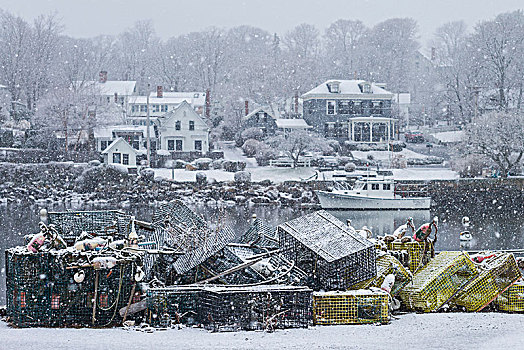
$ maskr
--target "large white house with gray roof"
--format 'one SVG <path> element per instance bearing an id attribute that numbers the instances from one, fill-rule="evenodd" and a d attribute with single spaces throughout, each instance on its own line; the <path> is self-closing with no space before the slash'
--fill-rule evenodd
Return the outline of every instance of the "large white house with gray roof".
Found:
<path id="1" fill-rule="evenodd" d="M 362 80 L 328 80 L 302 95 L 303 105 L 303 119 L 319 133 L 329 138 L 367 143 L 385 143 L 395 138 L 395 121 L 392 117 L 392 102 L 394 94 L 386 90 L 384 84 L 373 83 Z"/>

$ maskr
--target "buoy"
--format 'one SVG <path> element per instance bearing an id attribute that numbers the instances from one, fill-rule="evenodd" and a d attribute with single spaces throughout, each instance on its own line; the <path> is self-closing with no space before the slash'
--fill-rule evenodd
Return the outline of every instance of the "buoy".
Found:
<path id="1" fill-rule="evenodd" d="M 138 265 L 137 270 L 134 276 L 135 281 L 138 282 L 142 281 L 145 276 L 145 274 L 141 267 L 139 266 Z"/>
<path id="2" fill-rule="evenodd" d="M 462 231 L 464 232 L 460 232 L 460 241 L 467 242 L 472 240 L 472 234 L 468 231 Z"/>
<path id="3" fill-rule="evenodd" d="M 82 270 L 80 270 L 74 274 L 74 281 L 77 283 L 82 283 L 84 281 L 85 277 L 85 272 Z"/>
<path id="4" fill-rule="evenodd" d="M 410 228 L 411 228 L 413 233 L 415 232 L 415 228 L 413 222 L 413 218 L 411 217 L 409 217 L 406 222 L 405 224 L 401 225 L 394 231 L 393 236 L 397 239 L 401 239 L 406 233 L 409 227 Z"/>

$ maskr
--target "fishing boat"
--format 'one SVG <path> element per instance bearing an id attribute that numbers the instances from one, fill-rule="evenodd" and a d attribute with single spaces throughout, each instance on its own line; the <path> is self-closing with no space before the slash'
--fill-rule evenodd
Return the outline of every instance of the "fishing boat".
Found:
<path id="1" fill-rule="evenodd" d="M 375 209 L 406 210 L 429 209 L 431 204 L 431 197 L 423 196 L 424 192 L 410 189 L 395 190 L 396 184 L 394 180 L 383 177 L 364 177 L 357 180 L 352 188 L 338 186 L 331 191 L 316 191 L 317 196 L 323 209 L 347 209 L 358 210 Z"/>

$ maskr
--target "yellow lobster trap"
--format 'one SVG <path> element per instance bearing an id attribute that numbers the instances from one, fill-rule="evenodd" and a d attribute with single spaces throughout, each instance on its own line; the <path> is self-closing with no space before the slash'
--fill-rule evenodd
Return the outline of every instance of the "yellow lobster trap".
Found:
<path id="1" fill-rule="evenodd" d="M 453 301 L 454 304 L 465 307 L 467 311 L 479 311 L 488 305 L 522 276 L 514 256 L 509 253 L 498 253 L 492 258 L 477 266 L 479 275 L 469 282 L 456 296 Z"/>
<path id="2" fill-rule="evenodd" d="M 414 273 L 419 269 L 419 266 L 424 265 L 430 261 L 431 257 L 431 253 L 433 250 L 433 244 L 430 242 L 415 242 L 417 241 L 403 243 L 394 241 L 387 243 L 387 250 L 396 255 L 403 265 L 408 267 L 411 272 Z M 403 251 L 407 251 L 407 261 L 402 254 L 397 254 Z"/>
<path id="3" fill-rule="evenodd" d="M 396 296 L 404 286 L 410 282 L 412 278 L 412 273 L 403 266 L 398 259 L 388 254 L 383 255 L 378 257 L 376 261 L 377 269 L 377 274 L 375 277 L 359 283 L 351 287 L 352 290 L 363 289 L 371 287 L 380 287 L 387 275 L 392 274 L 395 276 L 395 282 L 391 290 L 391 295 Z"/>
<path id="4" fill-rule="evenodd" d="M 331 325 L 354 324 L 379 323 L 388 323 L 390 318 L 389 309 L 389 295 L 383 291 L 364 290 L 359 290 L 349 291 L 317 292 L 313 293 L 313 320 L 315 325 Z"/>
<path id="5" fill-rule="evenodd" d="M 524 282 L 517 282 L 511 286 L 505 291 L 496 298 L 495 303 L 499 310 L 509 312 L 524 312 Z"/>
<path id="6" fill-rule="evenodd" d="M 467 253 L 456 251 L 446 251 L 439 254 L 418 272 L 414 275 L 412 281 L 405 286 L 399 294 L 403 302 L 408 309 L 424 312 L 431 312 L 437 310 L 460 291 L 470 280 L 478 275 L 477 269 Z"/>

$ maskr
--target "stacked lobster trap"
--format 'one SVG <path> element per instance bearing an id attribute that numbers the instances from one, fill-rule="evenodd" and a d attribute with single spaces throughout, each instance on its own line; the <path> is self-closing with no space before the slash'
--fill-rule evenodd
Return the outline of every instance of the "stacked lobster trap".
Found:
<path id="1" fill-rule="evenodd" d="M 106 254 L 88 253 L 78 254 L 67 249 L 29 253 L 25 247 L 16 247 L 6 250 L 7 302 L 7 312 L 12 323 L 19 327 L 79 327 L 92 326 L 97 327 L 112 326 L 121 322 L 117 311 L 128 304 L 128 299 L 137 300 L 139 297 L 135 276 L 140 265 L 140 258 L 135 255 L 121 256 L 117 259 Z M 108 261 L 115 262 L 115 266 L 108 268 L 96 264 L 104 264 Z"/>

